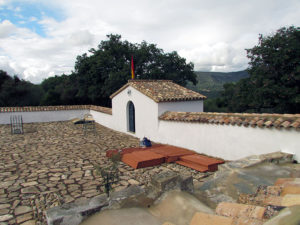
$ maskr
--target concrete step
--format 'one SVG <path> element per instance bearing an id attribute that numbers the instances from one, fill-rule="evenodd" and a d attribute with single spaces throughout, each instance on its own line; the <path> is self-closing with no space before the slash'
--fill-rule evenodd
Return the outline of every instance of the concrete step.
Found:
<path id="1" fill-rule="evenodd" d="M 226 202 L 223 202 L 219 203 L 216 209 L 216 214 L 222 216 L 241 218 L 240 217 L 246 218 L 250 218 L 255 219 L 262 220 L 264 219 L 264 215 L 266 211 L 266 208 L 264 207 L 250 205 L 235 203 Z"/>
<path id="2" fill-rule="evenodd" d="M 187 162 L 179 160 L 180 161 L 176 161 L 176 163 L 187 167 L 191 168 L 200 172 L 207 172 L 208 170 L 209 169 L 205 166 L 191 162 Z"/>

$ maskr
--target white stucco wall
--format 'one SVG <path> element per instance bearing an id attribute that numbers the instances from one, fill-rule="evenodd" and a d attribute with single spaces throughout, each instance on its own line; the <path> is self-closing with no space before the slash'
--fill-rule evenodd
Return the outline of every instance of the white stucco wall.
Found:
<path id="1" fill-rule="evenodd" d="M 196 111 L 195 106 L 178 102 L 172 106 L 173 103 L 157 103 L 132 87 L 128 87 L 112 99 L 112 115 L 92 110 L 68 110 L 46 111 L 20 112 L 4 112 L 0 113 L 0 124 L 10 124 L 10 115 L 22 115 L 24 123 L 41 122 L 64 121 L 76 118 L 83 118 L 84 114 L 91 113 L 96 122 L 109 128 L 135 136 L 139 138 L 147 137 L 156 142 L 178 146 L 193 150 L 200 153 L 223 158 L 227 160 L 234 160 L 253 155 L 264 154 L 279 151 L 281 151 L 295 154 L 295 159 L 300 163 L 300 132 L 294 129 L 256 128 L 240 126 L 224 125 L 169 121 L 164 121 L 158 120 L 159 115 L 166 110 L 172 110 L 185 111 L 182 109 Z M 127 119 L 127 105 L 129 101 L 132 101 L 135 107 L 135 133 L 128 132 Z M 203 106 L 202 100 L 199 104 L 198 112 Z M 130 89 L 131 95 L 127 94 Z"/>
<path id="2" fill-rule="evenodd" d="M 166 121 L 159 121 L 158 135 L 156 137 L 156 141 L 167 144 L 170 144 L 194 150 L 200 153 L 204 153 L 208 155 L 220 157 L 229 160 L 236 160 L 248 156 L 268 153 L 280 151 L 296 154 L 296 161 L 300 161 L 300 131 L 282 129 L 280 130 L 273 128 L 256 128 L 240 126 L 193 123 Z"/>
<path id="3" fill-rule="evenodd" d="M 112 111 L 113 119 L 112 128 L 119 131 L 141 138 L 145 136 L 152 139 L 157 132 L 158 128 L 158 108 L 157 104 L 153 100 L 146 96 L 141 93 L 135 89 L 129 86 L 117 95 L 112 99 Z M 135 109 L 135 128 L 136 132 L 134 133 L 128 132 L 127 121 L 127 105 L 129 101 L 133 102 Z M 132 91 L 129 96 L 128 90 Z"/>
<path id="4" fill-rule="evenodd" d="M 166 102 L 158 103 L 158 114 L 159 116 L 163 113 L 167 111 L 182 112 L 203 112 L 203 100 L 200 100 L 196 101 L 186 101 L 170 102 Z"/>
<path id="5" fill-rule="evenodd" d="M 22 115 L 22 118 L 24 123 L 43 122 L 64 121 L 69 120 L 75 118 L 83 118 L 84 114 L 88 113 L 91 111 L 89 110 L 60 110 L 58 111 L 44 111 L 24 112 L 12 112 L 0 113 L 0 124 L 10 124 L 10 116 L 15 115 Z"/>
<path id="6" fill-rule="evenodd" d="M 113 119 L 112 115 L 96 111 L 92 110 L 90 110 L 90 113 L 93 117 L 96 123 L 98 123 L 102 125 L 110 128 L 112 127 Z"/>

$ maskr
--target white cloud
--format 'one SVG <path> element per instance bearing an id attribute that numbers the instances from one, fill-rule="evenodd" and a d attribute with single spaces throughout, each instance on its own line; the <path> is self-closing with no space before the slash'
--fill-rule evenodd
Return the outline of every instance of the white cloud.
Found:
<path id="1" fill-rule="evenodd" d="M 9 37 L 16 29 L 16 28 L 10 21 L 6 20 L 5 20 L 1 22 L 0 23 L 0 39 L 3 38 Z"/>
<path id="2" fill-rule="evenodd" d="M 11 1 L 12 0 L 0 0 L 0 6 L 9 4 Z"/>
<path id="3" fill-rule="evenodd" d="M 94 39 L 94 35 L 93 35 L 87 30 L 81 30 L 83 31 L 79 31 L 70 35 L 70 41 L 71 45 L 75 46 L 79 46 L 84 45 L 91 46 L 93 43 Z"/>
<path id="4" fill-rule="evenodd" d="M 252 48 L 257 42 L 259 33 L 268 34 L 283 26 L 300 25 L 300 2 L 296 0 L 284 1 L 262 0 L 241 1 L 235 0 L 219 1 L 189 0 L 185 1 L 179 0 L 135 0 L 121 1 L 87 0 L 83 1 L 77 0 L 55 0 L 42 2 L 54 6 L 64 14 L 64 20 L 58 21 L 45 13 L 40 21 L 33 16 L 28 19 L 41 25 L 47 37 L 42 37 L 27 29 L 17 27 L 8 20 L 0 21 L 0 67 L 21 75 L 25 78 L 35 82 L 40 82 L 45 78 L 55 74 L 70 73 L 73 69 L 76 57 L 86 52 L 93 47 L 97 47 L 101 40 L 106 39 L 106 35 L 112 33 L 120 34 L 130 42 L 140 42 L 144 40 L 150 43 L 154 43 L 166 52 L 176 50 L 179 54 L 195 64 L 195 69 L 213 71 L 235 71 L 247 68 L 246 48 Z M 4 1 L 0 0 L 0 6 L 5 5 Z M 30 0 L 30 2 L 41 2 L 37 0 Z"/>

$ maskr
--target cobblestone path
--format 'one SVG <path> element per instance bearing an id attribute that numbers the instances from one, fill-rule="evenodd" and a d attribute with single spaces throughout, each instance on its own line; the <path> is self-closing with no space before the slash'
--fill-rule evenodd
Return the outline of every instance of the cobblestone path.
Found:
<path id="1" fill-rule="evenodd" d="M 53 122 L 49 123 L 42 123 L 24 124 L 24 135 L 10 135 L 10 125 L 0 125 L 0 225 L 15 224 L 22 224 L 27 225 L 43 223 L 43 211 L 48 208 L 65 203 L 77 201 L 95 196 L 103 193 L 103 184 L 101 176 L 97 174 L 94 168 L 95 164 L 101 167 L 108 165 L 109 161 L 105 156 L 106 150 L 138 146 L 139 140 L 131 136 L 120 133 L 96 124 L 96 133 L 89 133 L 84 135 L 81 125 L 75 125 L 70 122 Z M 154 174 L 166 170 L 171 170 L 193 174 L 194 179 L 198 180 L 204 175 L 191 169 L 186 168 L 182 166 L 173 164 L 162 165 L 154 167 L 135 170 L 121 162 L 119 169 L 120 173 L 120 179 L 118 183 L 113 186 L 114 190 L 120 190 L 128 186 L 133 184 L 142 186 L 146 185 Z"/>

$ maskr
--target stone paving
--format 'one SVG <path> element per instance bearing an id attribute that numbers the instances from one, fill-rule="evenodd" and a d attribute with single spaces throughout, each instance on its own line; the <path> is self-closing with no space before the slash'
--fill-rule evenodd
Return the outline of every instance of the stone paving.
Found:
<path id="1" fill-rule="evenodd" d="M 10 125 L 0 125 L 0 225 L 15 224 L 31 225 L 34 224 L 44 224 L 43 212 L 48 208 L 65 203 L 78 201 L 98 195 L 103 193 L 103 184 L 101 176 L 95 171 L 94 166 L 98 166 L 103 167 L 109 165 L 110 161 L 105 156 L 106 150 L 138 146 L 139 142 L 137 138 L 117 132 L 97 124 L 96 125 L 96 133 L 92 132 L 85 134 L 82 129 L 82 125 L 75 125 L 70 122 L 53 122 L 49 123 L 42 123 L 24 124 L 24 135 L 10 135 Z M 195 182 L 200 181 L 200 178 L 207 175 L 176 164 L 164 164 L 159 166 L 135 170 L 121 162 L 119 166 L 120 177 L 119 182 L 113 185 L 114 190 L 120 190 L 134 184 L 143 187 L 149 183 L 152 176 L 163 171 L 171 170 L 192 175 Z"/>

